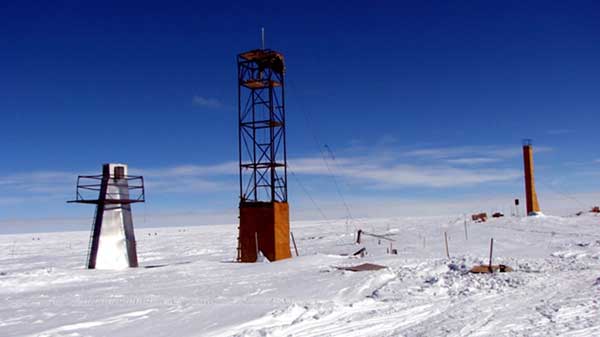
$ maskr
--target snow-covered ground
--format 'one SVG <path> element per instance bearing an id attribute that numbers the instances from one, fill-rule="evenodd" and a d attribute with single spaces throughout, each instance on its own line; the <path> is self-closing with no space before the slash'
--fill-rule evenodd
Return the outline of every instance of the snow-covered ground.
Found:
<path id="1" fill-rule="evenodd" d="M 468 223 L 466 235 L 463 220 L 449 217 L 368 219 L 348 225 L 342 221 L 293 223 L 292 227 L 301 257 L 270 263 L 242 264 L 234 263 L 237 232 L 236 225 L 154 229 L 135 229 L 141 268 L 120 271 L 84 270 L 89 232 L 0 235 L 0 336 L 324 336 L 600 336 L 600 217 L 584 215 L 570 218 L 551 217 L 493 219 L 483 224 Z M 494 239 L 494 262 L 506 264 L 516 269 L 513 273 L 492 274 L 472 274 L 465 272 L 473 265 L 487 262 L 490 237 Z M 355 225 L 368 232 L 392 235 L 398 255 L 387 255 L 388 242 L 365 236 L 363 245 L 355 245 Z M 356 272 L 338 270 L 334 266 L 349 266 L 367 262 L 388 266 L 378 271 Z M 347 257 L 364 245 L 369 255 L 362 258 Z M 444 232 L 448 232 L 450 260 L 445 257 Z"/>

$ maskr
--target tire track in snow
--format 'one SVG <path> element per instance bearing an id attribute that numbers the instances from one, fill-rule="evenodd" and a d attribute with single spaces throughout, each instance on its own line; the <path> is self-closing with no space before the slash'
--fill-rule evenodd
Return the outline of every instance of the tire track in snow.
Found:
<path id="1" fill-rule="evenodd" d="M 309 304 L 304 306 L 293 305 L 278 313 L 272 313 L 253 321 L 234 327 L 227 328 L 227 332 L 206 335 L 215 337 L 246 336 L 292 336 L 298 337 L 341 336 L 356 337 L 379 336 L 384 332 L 416 324 L 430 316 L 438 313 L 431 303 L 419 306 L 399 306 L 395 308 L 372 299 L 368 299 L 349 305 L 341 305 L 334 302 Z"/>
<path id="2" fill-rule="evenodd" d="M 378 273 L 364 282 L 353 287 L 345 288 L 341 290 L 335 300 L 331 301 L 307 303 L 303 305 L 294 304 L 282 310 L 272 312 L 260 318 L 234 327 L 230 327 L 219 333 L 211 333 L 206 336 L 286 336 L 291 335 L 300 337 L 325 336 L 348 336 L 353 337 L 380 336 L 382 331 L 390 331 L 416 324 L 432 315 L 438 314 L 439 310 L 430 303 L 415 305 L 408 305 L 397 302 L 382 302 L 370 297 L 378 290 L 387 285 L 398 276 L 394 273 L 387 271 L 383 274 Z"/>
<path id="3" fill-rule="evenodd" d="M 106 325 L 123 324 L 130 323 L 134 321 L 149 318 L 148 314 L 157 310 L 158 309 L 147 309 L 149 310 L 136 311 L 109 317 L 104 319 L 84 322 L 80 322 L 61 326 L 30 335 L 27 337 L 44 337 L 68 335 L 70 336 L 74 335 L 79 336 L 80 334 L 75 332 L 96 327 Z"/>

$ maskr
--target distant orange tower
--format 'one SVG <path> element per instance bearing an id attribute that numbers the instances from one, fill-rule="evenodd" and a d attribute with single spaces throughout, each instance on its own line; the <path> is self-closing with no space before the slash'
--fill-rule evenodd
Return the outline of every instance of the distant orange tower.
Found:
<path id="1" fill-rule="evenodd" d="M 287 201 L 287 164 L 285 116 L 284 83 L 285 68 L 283 54 L 265 48 L 248 51 L 237 56 L 238 74 L 239 152 L 240 188 L 238 253 L 237 260 L 241 262 L 255 262 L 260 252 L 269 260 L 273 261 L 291 257 L 290 247 L 289 208 Z"/>
<path id="2" fill-rule="evenodd" d="M 536 215 L 541 213 L 536 192 L 535 187 L 534 176 L 533 150 L 531 140 L 527 139 L 523 141 L 524 174 L 525 182 L 526 204 L 527 215 Z"/>

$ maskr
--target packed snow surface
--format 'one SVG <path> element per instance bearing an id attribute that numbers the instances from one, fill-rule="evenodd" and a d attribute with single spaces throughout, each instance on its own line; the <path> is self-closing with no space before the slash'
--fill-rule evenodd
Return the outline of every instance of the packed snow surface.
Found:
<path id="1" fill-rule="evenodd" d="M 349 225 L 342 221 L 293 223 L 292 228 L 301 256 L 282 261 L 248 264 L 234 263 L 237 232 L 236 225 L 153 229 L 136 228 L 140 268 L 115 271 L 84 269 L 90 231 L 0 236 L 0 336 L 179 336 L 555 336 L 600 336 L 600 217 L 584 215 L 579 217 L 541 217 L 492 219 L 485 223 L 465 223 L 462 217 L 399 218 L 353 220 Z M 494 262 L 512 266 L 513 273 L 473 274 L 467 272 L 473 265 L 488 263 L 489 241 L 494 237 Z M 360 245 L 354 244 L 357 228 L 391 237 L 398 255 L 387 254 L 389 241 L 364 235 Z M 388 267 L 377 271 L 355 272 L 340 270 L 334 267 L 356 265 L 370 262 Z M 351 254 L 365 246 L 369 254 L 359 259 Z M 448 236 L 450 259 L 446 258 L 444 231 Z"/>

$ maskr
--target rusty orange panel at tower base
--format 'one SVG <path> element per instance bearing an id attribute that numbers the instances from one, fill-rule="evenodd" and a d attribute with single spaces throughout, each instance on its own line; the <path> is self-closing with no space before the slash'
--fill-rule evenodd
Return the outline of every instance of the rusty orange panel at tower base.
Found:
<path id="1" fill-rule="evenodd" d="M 257 246 L 256 237 L 258 240 L 258 248 L 269 261 L 274 261 L 289 258 L 291 257 L 289 227 L 289 207 L 287 202 L 241 202 L 240 207 L 239 248 L 239 260 L 242 262 L 255 262 L 257 259 Z"/>

